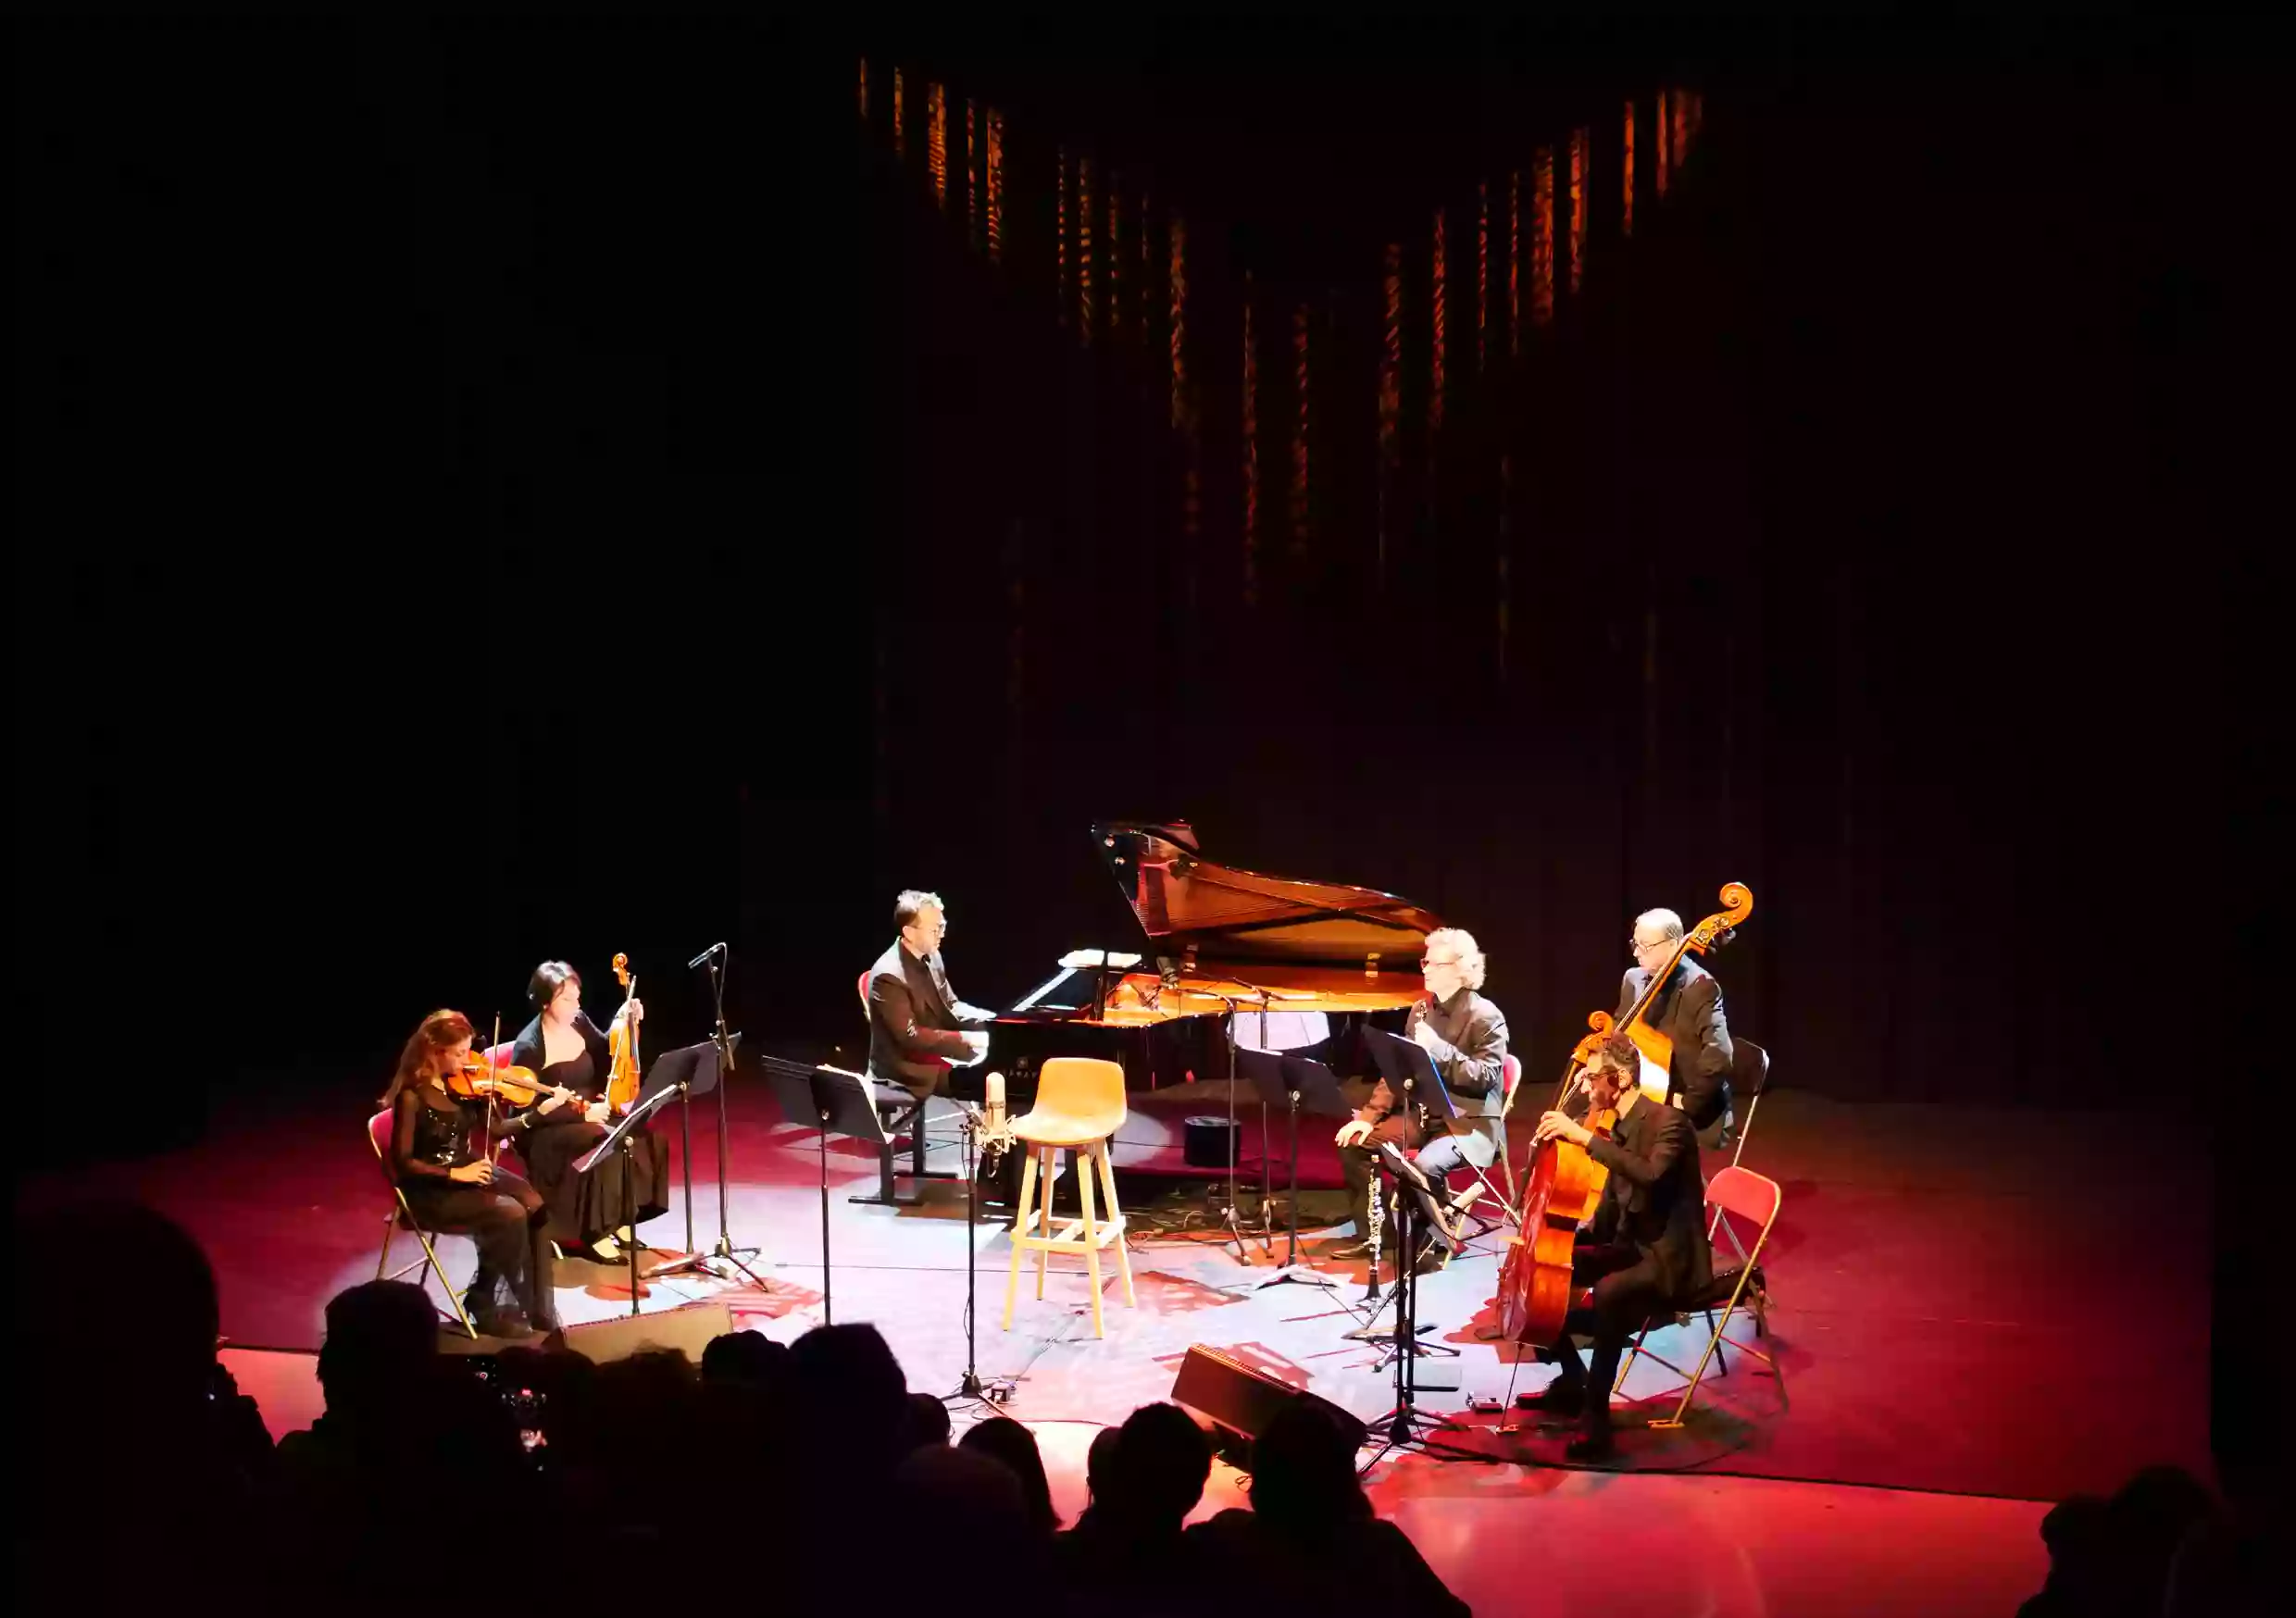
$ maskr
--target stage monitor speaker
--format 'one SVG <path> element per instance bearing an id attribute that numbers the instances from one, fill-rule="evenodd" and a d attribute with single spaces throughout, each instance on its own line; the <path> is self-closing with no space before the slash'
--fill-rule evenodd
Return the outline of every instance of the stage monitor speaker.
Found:
<path id="1" fill-rule="evenodd" d="M 1363 1421 L 1329 1401 L 1255 1370 L 1227 1352 L 1199 1345 L 1190 1346 L 1172 1389 L 1171 1400 L 1204 1414 L 1232 1440 L 1222 1448 L 1241 1453 L 1236 1439 L 1249 1440 L 1261 1435 L 1279 1412 L 1299 1404 L 1323 1410 L 1360 1445 L 1366 1432 Z"/>
<path id="2" fill-rule="evenodd" d="M 622 1315 L 565 1327 L 567 1346 L 597 1364 L 618 1361 L 650 1349 L 675 1349 L 698 1366 L 709 1341 L 736 1328 L 730 1312 L 724 1303 L 702 1302 L 633 1316 Z M 498 1347 L 491 1341 L 474 1343 L 456 1333 L 441 1333 L 442 1347 L 455 1352 L 492 1352 Z"/>

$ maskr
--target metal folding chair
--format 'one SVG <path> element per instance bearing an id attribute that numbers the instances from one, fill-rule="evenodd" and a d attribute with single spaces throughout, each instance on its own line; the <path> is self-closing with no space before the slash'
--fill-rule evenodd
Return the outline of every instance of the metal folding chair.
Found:
<path id="1" fill-rule="evenodd" d="M 388 1109 L 370 1117 L 367 1134 L 394 1201 L 385 1219 L 385 1229 L 375 1278 L 397 1280 L 427 1264 L 430 1274 L 435 1276 L 451 1306 L 452 1315 L 442 1310 L 442 1316 L 455 1321 L 473 1340 L 479 1336 L 438 1259 L 430 1233 L 417 1218 L 391 1170 L 390 1152 L 393 1114 Z M 423 1256 L 386 1274 L 393 1238 L 402 1224 L 417 1236 Z"/>
<path id="2" fill-rule="evenodd" d="M 1713 1323 L 1696 1368 L 1687 1373 L 1645 1346 L 1652 1326 L 1646 1323 L 1622 1362 L 1617 1386 L 1622 1385 L 1637 1356 L 1650 1358 L 1684 1379 L 1687 1387 L 1670 1417 L 1648 1425 L 1657 1429 L 1678 1429 L 1710 1363 L 1726 1343 L 1776 1369 L 1774 1357 L 1727 1335 L 1733 1317 L 1744 1305 L 1754 1317 L 1756 1337 L 1766 1337 L 1766 1296 L 1758 1264 L 1777 1217 L 1781 1193 L 1777 1182 L 1734 1164 L 1722 1168 L 1706 1186 L 1705 1200 L 1716 1225 L 1731 1244 L 1738 1262 L 1716 1274 L 1700 1296 L 1683 1301 L 1674 1318 L 1683 1324 L 1691 1313 L 1721 1308 L 1720 1320 Z M 1756 1226 L 1757 1234 L 1749 1251 L 1725 1214 L 1733 1214 Z M 1727 1375 L 1727 1361 L 1716 1375 Z"/>
<path id="3" fill-rule="evenodd" d="M 1734 1038 L 1731 1079 L 1733 1112 L 1741 1104 L 1744 1108 L 1743 1116 L 1733 1125 L 1734 1141 L 1730 1162 L 1734 1167 L 1741 1162 L 1758 1103 L 1766 1088 L 1771 1057 L 1764 1047 L 1745 1039 Z"/>
<path id="4" fill-rule="evenodd" d="M 1490 1201 L 1479 1201 L 1465 1211 L 1466 1216 L 1473 1219 L 1476 1227 L 1465 1235 L 1462 1241 L 1471 1241 L 1510 1224 L 1520 1226 L 1511 1147 L 1506 1131 L 1505 1110 L 1510 1108 L 1523 1074 L 1520 1059 L 1510 1053 L 1503 1062 L 1503 1114 L 1494 1121 L 1498 1151 L 1493 1164 L 1504 1183 L 1504 1194 L 1486 1170 L 1468 1164 L 1465 1168 L 1481 1185 Z M 1486 1211 L 1495 1205 L 1500 1217 L 1491 1218 Z"/>

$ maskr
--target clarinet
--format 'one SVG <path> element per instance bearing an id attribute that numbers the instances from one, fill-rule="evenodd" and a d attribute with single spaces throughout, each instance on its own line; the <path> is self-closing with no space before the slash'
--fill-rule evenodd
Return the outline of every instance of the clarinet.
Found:
<path id="1" fill-rule="evenodd" d="M 1368 1279 L 1365 1302 L 1377 1302 L 1381 1297 L 1380 1268 L 1382 1247 L 1384 1190 L 1379 1182 L 1378 1161 L 1374 1153 L 1366 1211 L 1369 1237 Z"/>
<path id="2" fill-rule="evenodd" d="M 1368 1270 L 1369 1278 L 1365 1301 L 1377 1302 L 1381 1295 L 1379 1267 L 1381 1260 L 1385 1200 L 1379 1181 L 1376 1151 L 1366 1142 L 1366 1149 L 1373 1156 L 1371 1181 L 1366 1209 L 1370 1249 Z M 1431 1009 L 1431 1000 L 1422 999 L 1414 1002 L 1407 1015 L 1404 1037 L 1412 1038 Z M 1408 1097 L 1398 1102 L 1399 1107 L 1408 1105 Z"/>

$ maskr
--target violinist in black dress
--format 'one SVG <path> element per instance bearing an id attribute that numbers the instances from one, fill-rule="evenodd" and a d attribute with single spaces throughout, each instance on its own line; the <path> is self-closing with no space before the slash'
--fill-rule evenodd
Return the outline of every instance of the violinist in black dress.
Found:
<path id="1" fill-rule="evenodd" d="M 469 1235 L 477 1246 L 480 1263 L 463 1301 L 478 1329 L 488 1336 L 518 1338 L 556 1330 L 550 1219 L 543 1200 L 528 1181 L 493 1164 L 483 1149 L 501 1139 L 525 1139 L 558 1114 L 573 1112 L 570 1094 L 545 1095 L 524 1112 L 512 1113 L 451 1091 L 448 1079 L 470 1064 L 473 1027 L 461 1014 L 443 1009 L 429 1015 L 407 1042 L 382 1103 L 393 1114 L 391 1168 L 415 1215 L 426 1228 Z"/>
<path id="2" fill-rule="evenodd" d="M 539 1119 L 517 1147 L 546 1204 L 562 1244 L 606 1263 L 622 1260 L 620 1244 L 636 1240 L 631 1220 L 643 1222 L 667 1212 L 668 1154 L 666 1139 L 649 1126 L 638 1133 L 627 1160 L 619 1151 L 600 1161 L 586 1174 L 573 1165 L 610 1133 L 613 1119 L 603 1095 L 611 1070 L 608 1040 L 581 1010 L 580 975 L 564 962 L 545 962 L 535 969 L 528 992 L 538 1015 L 516 1037 L 511 1064 L 531 1070 L 545 1088 L 561 1087 L 580 1097 L 581 1104 Z M 634 998 L 616 1016 L 612 1027 L 641 1022 L 643 1008 Z"/>

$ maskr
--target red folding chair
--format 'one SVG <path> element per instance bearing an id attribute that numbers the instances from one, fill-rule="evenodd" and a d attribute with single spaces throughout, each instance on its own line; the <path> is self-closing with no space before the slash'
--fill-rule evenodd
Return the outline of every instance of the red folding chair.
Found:
<path id="1" fill-rule="evenodd" d="M 1734 1139 L 1731 1163 L 1734 1167 L 1741 1162 L 1758 1103 L 1766 1090 L 1770 1069 L 1770 1056 L 1764 1047 L 1750 1040 L 1734 1038 L 1731 1082 L 1734 1111 L 1742 1104 L 1744 1115 L 1732 1126 Z"/>
<path id="2" fill-rule="evenodd" d="M 1504 1194 L 1493 1184 L 1488 1172 L 1467 1164 L 1446 1179 L 1447 1188 L 1461 1193 L 1466 1189 L 1458 1183 L 1461 1173 L 1480 1183 L 1489 1200 L 1477 1201 L 1466 1211 L 1477 1226 L 1464 1239 L 1472 1240 L 1511 1223 L 1519 1226 L 1511 1150 L 1504 1113 L 1492 1121 L 1497 1138 L 1497 1152 L 1493 1164 L 1504 1183 Z M 1503 1061 L 1503 1109 L 1511 1103 L 1523 1075 L 1520 1060 L 1510 1052 Z M 1492 1217 L 1490 1211 L 1495 1206 L 1497 1217 Z"/>
<path id="3" fill-rule="evenodd" d="M 1711 1362 L 1727 1343 L 1778 1371 L 1774 1357 L 1727 1335 L 1733 1317 L 1743 1305 L 1754 1317 L 1756 1337 L 1766 1337 L 1766 1295 L 1758 1263 L 1777 1219 L 1781 1193 L 1777 1182 L 1734 1164 L 1722 1168 L 1706 1186 L 1705 1200 L 1716 1226 L 1735 1250 L 1736 1263 L 1716 1272 L 1709 1285 L 1697 1296 L 1682 1302 L 1673 1320 L 1683 1324 L 1691 1313 L 1704 1312 L 1713 1324 L 1695 1370 L 1687 1373 L 1645 1346 L 1653 1325 L 1645 1324 L 1622 1363 L 1617 1387 L 1638 1356 L 1651 1358 L 1687 1382 L 1680 1399 L 1670 1417 L 1648 1424 L 1653 1428 L 1677 1429 Z M 1728 1214 L 1748 1222 L 1757 1232 L 1750 1251 L 1743 1243 Z M 1726 1358 L 1716 1375 L 1728 1375 Z M 1712 1311 L 1719 1307 L 1720 1320 L 1712 1321 Z"/>
<path id="4" fill-rule="evenodd" d="M 387 1109 L 370 1117 L 367 1135 L 393 1198 L 393 1205 L 385 1216 L 385 1228 L 375 1279 L 399 1279 L 409 1273 L 426 1267 L 435 1276 L 452 1308 L 451 1317 L 443 1310 L 442 1316 L 455 1321 L 473 1340 L 479 1336 L 439 1261 L 430 1233 L 416 1217 L 391 1169 L 390 1147 L 393 1113 Z M 416 1234 L 422 1249 L 422 1258 L 411 1262 L 386 1275 L 393 1238 L 401 1226 Z"/>

